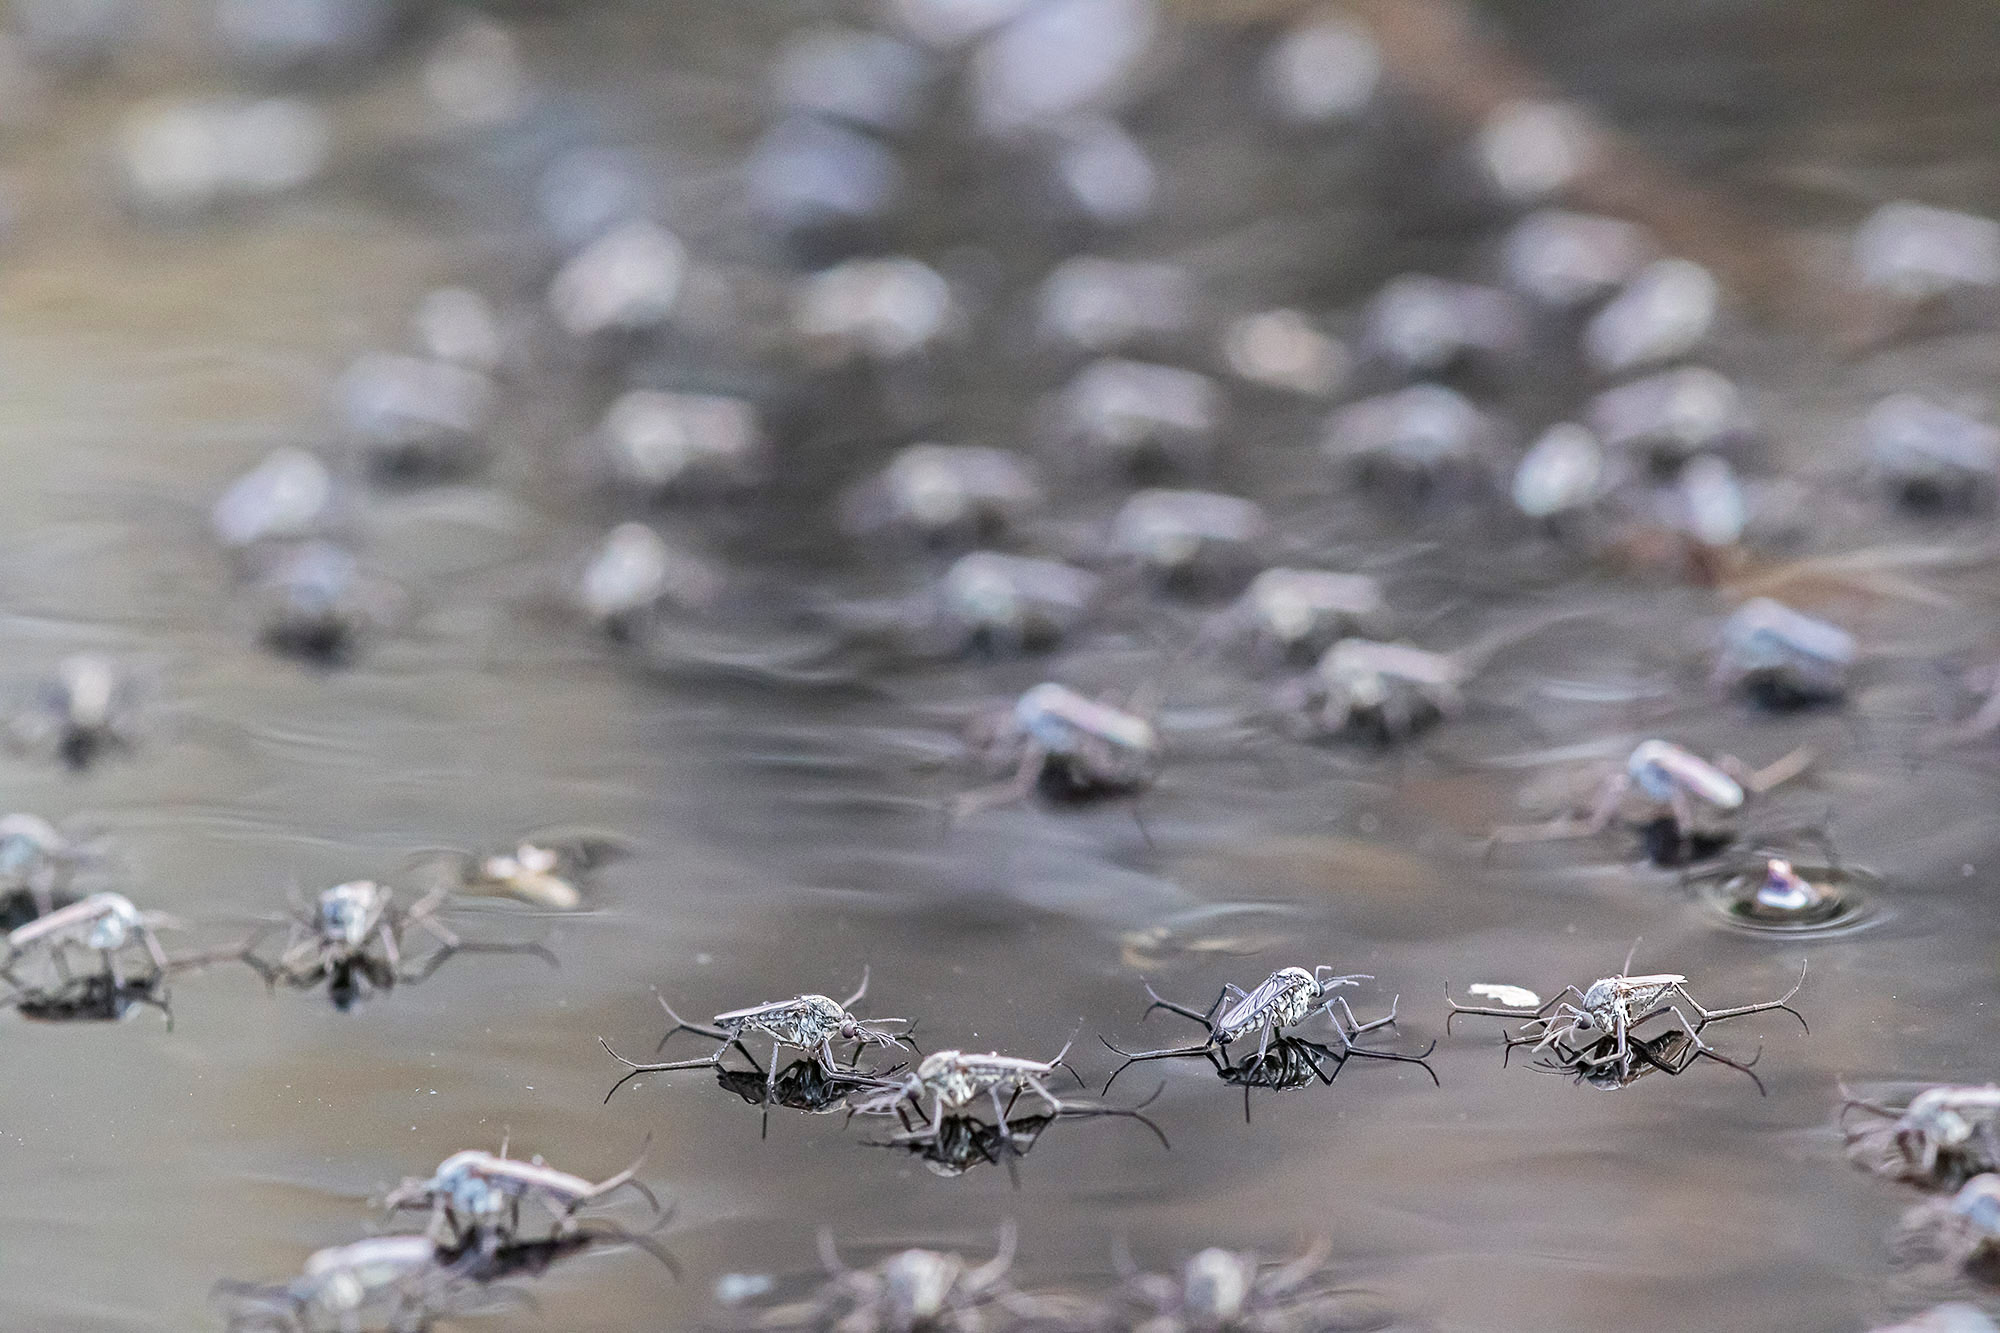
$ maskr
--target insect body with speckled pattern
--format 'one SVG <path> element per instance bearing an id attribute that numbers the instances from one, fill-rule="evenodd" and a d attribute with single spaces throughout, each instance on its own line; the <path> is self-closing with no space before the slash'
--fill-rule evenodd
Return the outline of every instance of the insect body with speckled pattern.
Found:
<path id="1" fill-rule="evenodd" d="M 1289 1030 L 1302 1024 L 1316 1012 L 1325 1012 L 1340 1045 L 1339 1060 L 1352 1056 L 1424 1064 L 1424 1055 L 1410 1056 L 1355 1045 L 1355 1037 L 1394 1024 L 1394 1008 L 1386 1017 L 1363 1024 L 1337 990 L 1373 978 L 1362 974 L 1342 975 L 1324 964 L 1310 971 L 1298 966 L 1279 969 L 1249 992 L 1227 983 L 1205 1013 L 1166 999 L 1147 987 L 1151 1001 L 1146 1012 L 1162 1008 L 1205 1027 L 1207 1039 L 1198 1044 L 1130 1053 L 1106 1041 L 1107 1046 L 1126 1060 L 1106 1083 L 1106 1089 L 1130 1063 L 1180 1057 L 1208 1057 L 1227 1075 L 1230 1067 L 1223 1065 L 1232 1044 L 1256 1038 L 1257 1049 L 1248 1065 L 1262 1064 Z"/>

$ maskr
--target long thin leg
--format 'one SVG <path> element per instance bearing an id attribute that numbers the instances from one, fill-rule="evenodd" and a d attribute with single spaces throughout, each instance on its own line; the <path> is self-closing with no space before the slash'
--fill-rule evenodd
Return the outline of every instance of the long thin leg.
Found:
<path id="1" fill-rule="evenodd" d="M 427 914 L 419 916 L 413 912 L 408 919 L 408 923 L 422 929 L 431 934 L 446 947 L 455 949 L 461 946 L 460 937 L 454 932 L 445 927 L 432 916 Z"/>
<path id="2" fill-rule="evenodd" d="M 958 795 L 947 806 L 949 822 L 954 825 L 983 810 L 1014 804 L 1024 800 L 1032 793 L 1047 760 L 1047 754 L 1041 746 L 1030 743 L 1024 747 L 1021 759 L 1013 776 L 1004 782 Z"/>
<path id="3" fill-rule="evenodd" d="M 1351 1009 L 1347 1008 L 1343 997 L 1336 997 L 1341 1003 L 1353 1028 L 1352 1034 L 1344 1030 L 1336 1019 L 1332 1025 L 1342 1047 L 1341 1059 L 1353 1057 L 1419 1064 L 1432 1078 L 1435 1086 L 1441 1086 L 1434 1071 L 1427 1062 L 1427 1058 L 1435 1048 L 1435 1040 L 1421 1053 L 1411 1055 L 1379 1050 L 1358 1045 L 1350 1038 L 1395 1022 L 1394 1001 L 1390 1015 L 1366 1025 L 1356 1024 Z"/>
<path id="4" fill-rule="evenodd" d="M 673 1023 L 656 1046 L 656 1054 L 678 1032 L 685 1030 L 712 1040 L 729 1041 L 731 1034 L 721 1029 L 693 1023 L 681 1017 L 663 997 L 656 992 L 656 1001 Z M 743 1054 L 749 1054 L 746 1047 Z"/>
<path id="5" fill-rule="evenodd" d="M 1585 815 L 1564 814 L 1538 824 L 1496 826 L 1488 836 L 1486 846 L 1488 854 L 1498 845 L 1595 837 L 1607 829 L 1616 816 L 1630 785 L 1629 776 L 1621 772 L 1606 778 Z"/>
<path id="6" fill-rule="evenodd" d="M 1159 996 L 1148 983 L 1144 984 L 1151 1001 L 1142 1017 L 1141 1022 L 1155 1009 L 1164 1009 L 1170 1012 L 1206 1026 L 1221 1000 L 1205 1014 L 1193 1010 L 1189 1007 Z"/>
<path id="7" fill-rule="evenodd" d="M 569 1207 L 568 1212 L 573 1212 L 584 1203 L 604 1198 L 622 1188 L 631 1188 L 643 1196 L 656 1215 L 663 1212 L 660 1203 L 649 1187 L 637 1178 L 637 1174 L 645 1159 L 651 1140 L 650 1134 L 641 1152 L 628 1167 L 598 1183 Z"/>
<path id="8" fill-rule="evenodd" d="M 728 1045 L 707 1057 L 683 1061 L 646 1064 L 632 1061 L 618 1054 L 603 1037 L 599 1037 L 600 1043 L 614 1059 L 628 1067 L 628 1073 L 621 1077 L 606 1094 L 605 1100 L 607 1104 L 616 1091 L 632 1078 L 647 1072 L 658 1072 L 713 1067 L 720 1063 L 720 1057 Z"/>
<path id="9" fill-rule="evenodd" d="M 988 1089 L 989 1097 L 996 1116 L 996 1125 L 1002 1139 L 1010 1148 L 1014 1146 L 1014 1136 L 1008 1118 L 1008 1108 L 1002 1101 L 999 1089 L 997 1085 Z"/>
<path id="10" fill-rule="evenodd" d="M 868 989 L 871 974 L 869 966 L 864 964 L 863 974 L 857 989 L 843 1001 L 841 1007 L 845 1009 L 850 1009 L 864 997 Z"/>
<path id="11" fill-rule="evenodd" d="M 1151 1060 L 1195 1056 L 1212 1056 L 1217 1050 L 1216 1044 L 1212 1042 L 1182 1047 L 1135 1053 L 1124 1051 L 1100 1036 L 1099 1040 L 1115 1053 L 1125 1057 L 1125 1061 L 1107 1080 L 1102 1092 L 1107 1093 L 1118 1076 L 1133 1063 Z"/>
<path id="12" fill-rule="evenodd" d="M 140 928 L 139 935 L 149 957 L 159 975 L 165 975 L 169 968 L 168 958 L 160 940 L 150 926 Z"/>
<path id="13" fill-rule="evenodd" d="M 461 954 L 522 954 L 536 957 L 554 967 L 560 967 L 559 961 L 551 951 L 538 943 L 468 942 L 438 949 L 426 958 L 420 966 L 397 977 L 404 984 L 415 984 L 426 980 L 433 975 L 450 959 Z"/>
<path id="14" fill-rule="evenodd" d="M 1061 1114 L 1065 1109 L 1064 1105 L 1038 1077 L 1028 1076 L 1024 1080 L 1025 1086 L 1042 1100 L 1053 1114 Z"/>
<path id="15" fill-rule="evenodd" d="M 1797 1018 L 1809 1034 L 1809 1028 L 1803 1016 L 1790 1007 L 1789 1002 L 1803 986 L 1809 961 L 1802 965 L 1800 978 L 1788 992 L 1777 1000 L 1711 1011 L 1706 1009 L 1687 992 L 1684 985 L 1677 985 L 1674 989 L 1701 1017 L 1700 1023 L 1694 1027 L 1696 1031 L 1708 1023 L 1755 1013 L 1782 1010 Z"/>
<path id="16" fill-rule="evenodd" d="M 760 1140 L 767 1140 L 770 1108 L 775 1096 L 777 1074 L 781 1046 L 774 1038 L 770 1063 L 766 1072 L 764 1097 L 761 1110 Z M 717 1052 L 718 1063 L 722 1052 Z"/>

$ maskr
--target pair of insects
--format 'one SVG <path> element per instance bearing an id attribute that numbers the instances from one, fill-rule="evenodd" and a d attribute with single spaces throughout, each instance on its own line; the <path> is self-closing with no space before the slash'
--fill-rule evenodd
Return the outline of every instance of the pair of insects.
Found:
<path id="1" fill-rule="evenodd" d="M 1723 1054 L 1703 1040 L 1700 1034 L 1709 1024 L 1752 1014 L 1782 1010 L 1805 1022 L 1789 1003 L 1803 986 L 1807 969 L 1802 965 L 1799 981 L 1777 1000 L 1713 1010 L 1703 1007 L 1688 990 L 1684 974 L 1629 975 L 1630 954 L 1619 974 L 1596 980 L 1583 990 L 1568 984 L 1555 997 L 1536 1006 L 1466 1006 L 1447 996 L 1451 1011 L 1446 1023 L 1463 1013 L 1524 1020 L 1518 1029 L 1505 1037 L 1505 1052 L 1527 1046 L 1533 1055 L 1548 1057 L 1542 1068 L 1570 1074 L 1599 1087 L 1624 1087 L 1650 1070 L 1677 1075 L 1703 1057 L 1745 1073 L 1762 1093 L 1765 1087 L 1748 1062 Z M 1639 1032 L 1645 1024 L 1671 1015 L 1679 1026 L 1651 1038 Z"/>
<path id="2" fill-rule="evenodd" d="M 895 1114 L 911 1103 L 923 1114 L 924 1123 L 897 1136 L 899 1142 L 934 1142 L 946 1133 L 950 1119 L 983 1100 L 990 1101 L 1000 1126 L 1007 1126 L 1014 1100 L 1024 1093 L 1038 1098 L 1052 1114 L 1101 1111 L 1060 1100 L 1049 1086 L 1049 1080 L 1064 1064 L 1067 1046 L 1051 1061 L 1038 1061 L 992 1053 L 940 1050 L 924 1055 L 915 1069 L 902 1077 L 861 1070 L 855 1062 L 867 1047 L 910 1047 L 911 1019 L 862 1020 L 850 1012 L 866 993 L 869 975 L 865 972 L 860 987 L 843 1001 L 811 993 L 715 1015 L 710 1026 L 687 1022 L 661 997 L 660 1003 L 674 1023 L 660 1043 L 685 1030 L 720 1043 L 708 1056 L 647 1064 L 624 1058 L 602 1040 L 605 1050 L 629 1069 L 605 1096 L 607 1101 L 626 1081 L 643 1073 L 715 1067 L 732 1047 L 756 1064 L 743 1039 L 753 1033 L 772 1041 L 762 1098 L 767 1133 L 769 1106 L 780 1102 L 778 1053 L 784 1049 L 804 1050 L 828 1081 L 845 1085 L 847 1092 L 872 1094 L 850 1105 L 855 1114 Z M 853 1044 L 845 1062 L 837 1054 L 836 1045 Z"/>

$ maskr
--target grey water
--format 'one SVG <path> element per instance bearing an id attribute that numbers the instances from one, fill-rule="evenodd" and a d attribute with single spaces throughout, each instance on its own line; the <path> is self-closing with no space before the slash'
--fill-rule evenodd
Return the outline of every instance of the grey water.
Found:
<path id="1" fill-rule="evenodd" d="M 496 468 L 472 483 L 368 498 L 369 558 L 407 590 L 407 607 L 348 670 L 317 672 L 268 655 L 204 518 L 220 488 L 278 443 L 329 443 L 331 383 L 356 353 L 400 342 L 418 294 L 447 280 L 531 304 L 553 260 L 529 221 L 522 165 L 568 141 L 645 145 L 699 251 L 749 268 L 780 261 L 701 191 L 759 131 L 762 68 L 786 27 L 848 10 L 690 3 L 505 7 L 547 97 L 523 130 L 439 141 L 411 128 L 407 62 L 329 94 L 340 134 L 330 177 L 293 200 L 185 226 L 136 221 L 104 185 L 107 138 L 138 97 L 208 77 L 183 44 L 140 50 L 111 72 L 59 85 L 3 152 L 20 215 L 0 257 L 0 671 L 18 694 L 68 652 L 97 649 L 146 665 L 162 696 L 143 745 L 82 775 L 0 755 L 3 804 L 105 833 L 115 885 L 220 944 L 298 891 L 399 873 L 420 848 L 490 846 L 552 824 L 615 830 L 636 842 L 569 917 L 482 907 L 452 917 L 472 936 L 540 940 L 561 959 L 471 955 L 350 1013 L 223 966 L 174 981 L 172 1032 L 147 1012 L 113 1025 L 5 1022 L 0 1155 L 0 1327 L 47 1330 L 219 1328 L 207 1291 L 219 1277 L 282 1279 L 310 1252 L 381 1228 L 368 1198 L 461 1148 L 499 1146 L 602 1177 L 647 1149 L 645 1176 L 677 1209 L 663 1237 L 687 1270 L 679 1284 L 637 1252 L 587 1256 L 534 1284 L 537 1305 L 479 1317 L 492 1330 L 692 1328 L 725 1272 L 807 1272 L 821 1224 L 857 1254 L 910 1243 L 984 1252 L 1003 1218 L 1020 1224 L 1023 1284 L 1108 1274 L 1114 1235 L 1157 1268 L 1210 1243 L 1292 1253 L 1323 1234 L 1339 1270 L 1414 1328 L 1859 1330 L 1940 1299 L 1895 1270 L 1885 1238 L 1908 1197 L 1846 1165 L 1833 1123 L 1838 1081 L 1989 1079 L 2000 926 L 2000 758 L 1981 748 L 1914 758 L 1960 666 L 1994 650 L 1991 571 L 1937 573 L 1942 604 L 1884 597 L 1832 602 L 1875 654 L 1845 714 L 1769 720 L 1706 692 L 1704 652 L 1721 604 L 1703 592 L 1539 560 L 1531 597 L 1496 592 L 1482 532 L 1443 514 L 1393 521 L 1335 498 L 1343 551 L 1409 549 L 1386 574 L 1450 645 L 1551 601 L 1595 615 L 1504 655 L 1461 717 L 1401 750 L 1296 746 L 1234 720 L 1263 690 L 1238 664 L 1165 652 L 1195 613 L 1141 602 L 1057 660 L 816 672 L 645 670 L 548 609 L 546 590 L 610 521 L 560 464 L 612 381 L 589 365 L 535 363 L 509 385 Z M 1492 4 L 1486 16 L 1519 53 L 1659 154 L 1786 233 L 1822 238 L 1899 195 L 1990 213 L 2000 206 L 2000 13 L 1980 4 L 1738 3 Z M 1016 1166 L 943 1179 L 839 1117 L 773 1114 L 769 1129 L 706 1070 L 644 1077 L 601 1104 L 619 1070 L 597 1043 L 648 1051 L 665 1024 L 653 991 L 695 1015 L 872 978 L 866 1012 L 920 1016 L 923 1042 L 1046 1057 L 1076 1032 L 1075 1064 L 1097 1086 L 1115 1063 L 1099 1042 L 1178 1042 L 1175 1019 L 1139 1021 L 1147 983 L 1202 1008 L 1222 984 L 1321 962 L 1377 978 L 1354 998 L 1365 1017 L 1398 998 L 1397 1050 L 1437 1041 L 1434 1069 L 1355 1062 L 1332 1085 L 1243 1099 L 1198 1061 L 1129 1070 L 1115 1096 L 1145 1096 L 1172 1149 L 1124 1120 L 1058 1122 Z M 1260 29 L 1192 24 L 1174 58 L 1185 76 L 1134 113 L 1163 162 L 1163 212 L 1121 250 L 1179 255 L 1266 301 L 1330 307 L 1425 262 L 1458 264 L 1475 227 L 1438 182 L 1348 194 L 1378 163 L 1264 139 L 1239 106 Z M 1859 928 L 1805 936 L 1746 932 L 1620 838 L 1483 853 L 1487 827 L 1524 818 L 1519 797 L 1653 733 L 1763 763 L 1808 742 L 1823 759 L 1783 809 L 1831 825 L 1842 857 L 1878 877 Z M 1783 1014 L 1729 1026 L 1770 1093 L 1717 1066 L 1607 1094 L 1502 1064 L 1495 1023 L 1444 1024 L 1446 985 L 1504 981 L 1549 993 L 1614 971 L 1637 940 L 1636 970 L 1681 972 L 1710 1006 L 1776 996 L 1810 959 L 1799 1027 Z M 1046 677 L 1124 689 L 1158 676 L 1172 761 L 1139 808 L 1001 809 L 946 829 L 944 799 L 985 779 L 957 759 L 960 722 Z M 1722 368 L 1745 379 L 1785 469 L 1839 492 L 1847 429 L 1888 388 L 1990 383 L 2000 335 L 1974 329 L 1844 362 L 1799 330 L 1744 322 L 1721 342 Z M 707 522 L 734 562 L 775 584 L 915 581 L 922 558 L 885 575 L 828 531 L 823 499 L 907 437 L 838 381 L 770 375 L 795 443 L 769 496 Z M 1026 357 L 970 358 L 918 392 L 920 422 L 1005 444 L 1051 373 Z M 1305 419 L 1255 407 L 1231 435 L 1221 480 L 1290 517 L 1317 513 Z M 1831 505 L 1820 547 L 1985 537 Z M 974 266 L 1001 302 L 1060 251 L 1028 236 Z M 767 639 L 722 611 L 712 632 L 740 659 Z M 1104 483 L 1071 497 L 1077 523 L 1108 515 L 1120 493 Z"/>

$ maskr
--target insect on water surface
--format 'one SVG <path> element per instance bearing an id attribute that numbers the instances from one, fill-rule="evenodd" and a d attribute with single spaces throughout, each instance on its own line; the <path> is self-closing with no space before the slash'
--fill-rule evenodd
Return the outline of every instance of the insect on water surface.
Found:
<path id="1" fill-rule="evenodd" d="M 866 995 L 870 975 L 866 967 L 860 984 L 843 1002 L 814 992 L 717 1014 L 708 1026 L 687 1022 L 661 997 L 656 998 L 674 1024 L 660 1040 L 658 1050 L 678 1032 L 688 1031 L 721 1043 L 709 1056 L 686 1060 L 652 1063 L 633 1062 L 620 1055 L 601 1037 L 600 1044 L 628 1070 L 605 1095 L 606 1103 L 624 1083 L 643 1073 L 715 1067 L 732 1046 L 757 1065 L 742 1038 L 754 1032 L 772 1040 L 770 1064 L 760 1068 L 765 1077 L 763 1104 L 767 1132 L 769 1106 L 777 1101 L 778 1053 L 786 1048 L 804 1051 L 829 1076 L 867 1086 L 876 1080 L 854 1066 L 862 1048 L 872 1046 L 905 1048 L 912 1020 L 900 1018 L 862 1020 L 850 1010 Z M 835 1042 L 855 1044 L 845 1065 L 835 1054 Z"/>
<path id="2" fill-rule="evenodd" d="M 970 1265 L 960 1254 L 920 1248 L 905 1249 L 867 1268 L 855 1269 L 842 1262 L 830 1230 L 821 1229 L 818 1240 L 820 1257 L 829 1279 L 806 1301 L 765 1310 L 755 1319 L 755 1327 L 836 1329 L 844 1333 L 975 1333 L 987 1326 L 981 1315 L 986 1306 L 1011 1294 L 1006 1278 L 1015 1251 L 1016 1231 L 1011 1222 L 1002 1224 L 996 1256 L 981 1265 Z"/>
<path id="3" fill-rule="evenodd" d="M 1647 840 L 1655 860 L 1666 865 L 1692 856 L 1710 854 L 1718 835 L 1705 829 L 1706 816 L 1733 816 L 1756 797 L 1801 775 L 1817 757 L 1811 748 L 1798 749 L 1761 769 L 1752 770 L 1730 755 L 1710 761 L 1673 742 L 1655 738 L 1643 741 L 1631 751 L 1622 769 L 1603 778 L 1585 814 L 1565 813 L 1541 824 L 1497 826 L 1489 836 L 1489 845 L 1594 837 L 1609 828 L 1633 795 L 1641 799 L 1647 812 L 1642 831 L 1660 823 L 1669 837 Z"/>
<path id="4" fill-rule="evenodd" d="M 1839 1118 L 1851 1153 L 1870 1156 L 1882 1172 L 1933 1187 L 1949 1187 L 1981 1173 L 2000 1170 L 2000 1086 L 1939 1085 L 1925 1088 L 1900 1109 L 1845 1093 Z M 1856 1127 L 1848 1124 L 1849 1113 L 1859 1111 L 1869 1118 Z"/>
<path id="5" fill-rule="evenodd" d="M 1066 686 L 1047 681 L 1027 691 L 997 725 L 985 748 L 993 760 L 1014 766 L 1014 777 L 998 785 L 960 795 L 949 807 L 953 820 L 962 819 L 980 810 L 1019 801 L 1038 789 L 1053 799 L 1072 802 L 1140 792 L 1152 783 L 1163 753 L 1158 731 L 1142 712 L 1091 699 Z"/>
<path id="6" fill-rule="evenodd" d="M 238 957 L 274 987 L 281 982 L 301 991 L 326 983 L 334 1004 L 343 1010 L 352 1006 L 369 988 L 382 992 L 426 979 L 455 952 L 531 953 L 554 965 L 555 957 L 539 944 L 469 944 L 434 918 L 450 897 L 446 887 L 433 891 L 404 910 L 395 903 L 393 889 L 374 881 L 357 879 L 323 891 L 311 905 L 295 904 L 293 916 L 276 920 L 258 930 L 244 945 Z M 422 929 L 440 945 L 419 964 L 407 967 L 404 953 L 405 935 L 412 929 Z M 289 928 L 285 946 L 275 961 L 266 963 L 255 951 L 267 934 L 281 927 Z"/>
<path id="7" fill-rule="evenodd" d="M 34 989 L 21 981 L 15 970 L 25 959 L 45 958 L 60 980 L 67 984 L 73 977 L 68 960 L 75 951 L 98 956 L 101 976 L 120 989 L 126 980 L 122 954 L 133 942 L 142 946 L 155 978 L 164 976 L 170 965 L 155 929 L 179 926 L 176 920 L 162 913 L 141 911 L 120 893 L 98 893 L 40 916 L 10 932 L 6 938 L 7 954 L 0 962 L 0 974 L 26 995 Z"/>
<path id="8" fill-rule="evenodd" d="M 1807 969 L 1802 965 L 1799 981 L 1778 1000 L 1714 1010 L 1706 1009 L 1689 993 L 1684 974 L 1631 975 L 1627 970 L 1592 982 L 1586 990 L 1568 984 L 1554 998 L 1536 1007 L 1464 1006 L 1447 996 L 1452 1018 L 1465 1014 L 1524 1019 L 1522 1026 L 1504 1039 L 1506 1053 L 1525 1045 L 1535 1054 L 1551 1053 L 1558 1068 L 1587 1077 L 1630 1074 L 1634 1066 L 1633 1044 L 1640 1038 L 1639 1029 L 1652 1020 L 1672 1015 L 1696 1053 L 1745 1073 L 1763 1093 L 1764 1085 L 1747 1063 L 1718 1052 L 1699 1036 L 1709 1023 L 1780 1009 L 1805 1022 L 1789 1003 L 1803 985 Z M 1676 1055 L 1683 1070 L 1697 1055 Z"/>
<path id="9" fill-rule="evenodd" d="M 1296 1044 L 1286 1030 L 1301 1025 L 1315 1013 L 1325 1013 L 1340 1048 L 1320 1047 L 1338 1066 L 1351 1056 L 1418 1064 L 1437 1081 L 1425 1059 L 1430 1049 L 1413 1056 L 1355 1045 L 1356 1037 L 1395 1024 L 1395 1012 L 1363 1024 L 1337 990 L 1372 978 L 1362 974 L 1340 975 L 1324 964 L 1310 971 L 1300 967 L 1281 968 L 1248 993 L 1229 982 L 1205 1013 L 1166 999 L 1147 986 L 1151 1001 L 1145 1013 L 1160 1008 L 1202 1025 L 1207 1031 L 1201 1044 L 1132 1053 L 1100 1038 L 1108 1048 L 1126 1059 L 1106 1083 L 1106 1091 L 1124 1069 L 1137 1062 L 1182 1057 L 1206 1057 L 1227 1080 L 1244 1085 L 1247 1117 L 1249 1092 L 1253 1086 L 1296 1086 L 1304 1081 L 1301 1059 L 1317 1074 L 1316 1043 Z M 1230 1046 L 1256 1038 L 1255 1055 L 1231 1066 Z M 1266 1064 L 1275 1051 L 1280 1059 L 1277 1067 Z M 1302 1076 L 1279 1078 L 1281 1068 Z M 1319 1074 L 1321 1082 L 1331 1083 L 1331 1075 Z"/>
<path id="10" fill-rule="evenodd" d="M 579 1225 L 578 1210 L 628 1188 L 642 1196 L 657 1216 L 663 1213 L 656 1196 L 636 1176 L 645 1154 L 623 1170 L 597 1183 L 546 1165 L 539 1156 L 525 1160 L 507 1158 L 505 1143 L 499 1154 L 478 1150 L 461 1151 L 443 1160 L 429 1178 L 407 1178 L 383 1198 L 382 1207 L 389 1212 L 428 1208 L 433 1216 L 427 1234 L 438 1247 L 453 1251 L 476 1243 L 481 1254 L 490 1255 L 519 1240 L 523 1203 L 540 1205 L 553 1219 L 555 1236 L 571 1235 Z M 677 1267 L 665 1251 L 639 1235 L 624 1237 L 652 1253 L 671 1269 Z"/>

